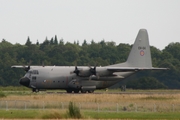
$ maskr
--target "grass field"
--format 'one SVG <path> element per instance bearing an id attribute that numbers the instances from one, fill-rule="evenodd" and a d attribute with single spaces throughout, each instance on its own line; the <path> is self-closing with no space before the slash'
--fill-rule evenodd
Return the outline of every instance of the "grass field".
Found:
<path id="1" fill-rule="evenodd" d="M 148 113 L 136 112 L 123 112 L 119 113 L 103 112 L 96 112 L 84 111 L 86 112 L 81 112 L 82 114 L 82 119 L 131 119 L 129 120 L 134 119 L 132 120 L 137 119 L 178 119 L 180 118 L 180 114 L 175 112 L 176 113 L 156 113 L 152 112 Z M 68 119 L 67 114 L 66 116 L 66 111 L 56 110 L 43 110 L 45 111 L 39 110 L 27 110 L 29 111 L 21 110 L 7 110 L 9 111 L 0 110 L 0 118 L 11 119 Z"/>
<path id="2" fill-rule="evenodd" d="M 128 90 L 125 92 L 121 92 L 119 89 L 106 91 L 104 90 L 96 91 L 95 94 L 66 94 L 65 91 L 57 91 L 59 90 L 51 91 L 47 91 L 52 94 L 47 94 L 45 91 L 37 93 L 32 93 L 31 90 L 21 87 L 23 88 L 5 87 L 7 88 L 0 87 L 0 118 L 13 119 L 60 119 L 64 118 L 65 119 L 69 118 L 67 114 L 68 107 L 64 107 L 64 109 L 55 108 L 54 106 L 58 106 L 60 102 L 61 103 L 68 103 L 71 101 L 75 103 L 78 107 L 82 107 L 81 112 L 83 119 L 180 119 L 180 90 Z M 42 103 L 47 103 L 44 110 L 42 107 L 36 109 L 1 109 L 3 105 L 2 106 L 3 101 L 29 101 L 33 103 L 37 103 L 36 107 Z M 115 112 L 109 111 L 113 104 Z M 89 107 L 92 108 L 94 107 L 96 110 L 85 109 Z M 116 107 L 118 104 L 118 111 L 116 111 Z M 9 102 L 8 107 L 11 107 L 11 104 Z M 100 110 L 98 112 L 97 103 L 99 108 Z M 18 107 L 19 103 L 15 106 Z M 56 103 L 52 104 L 49 103 Z M 28 104 L 27 107 L 28 108 Z"/>

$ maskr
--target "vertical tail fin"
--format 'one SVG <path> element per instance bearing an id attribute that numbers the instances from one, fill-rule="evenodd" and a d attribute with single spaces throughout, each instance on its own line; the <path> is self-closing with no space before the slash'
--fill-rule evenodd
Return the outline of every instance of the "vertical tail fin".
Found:
<path id="1" fill-rule="evenodd" d="M 149 41 L 148 34 L 146 29 L 140 29 L 135 41 L 135 42 L 132 48 L 128 57 L 127 61 L 123 63 L 112 65 L 110 66 L 117 67 L 152 67 L 151 54 L 150 50 Z"/>
<path id="2" fill-rule="evenodd" d="M 136 67 L 152 67 L 151 54 L 150 50 L 149 41 L 148 34 L 146 29 L 140 29 L 135 41 L 134 45 L 133 46 L 126 62 L 128 63 L 126 64 L 130 64 L 127 66 Z"/>

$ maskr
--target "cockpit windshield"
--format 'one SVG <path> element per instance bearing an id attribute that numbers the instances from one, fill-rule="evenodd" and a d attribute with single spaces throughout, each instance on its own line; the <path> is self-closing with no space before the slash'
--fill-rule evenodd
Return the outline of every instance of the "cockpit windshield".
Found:
<path id="1" fill-rule="evenodd" d="M 36 75 L 35 76 L 39 74 L 39 71 L 37 70 L 29 70 L 26 74 L 25 76 L 29 78 L 31 78 L 32 75 Z"/>
<path id="2" fill-rule="evenodd" d="M 34 70 L 33 69 L 32 74 L 39 74 L 38 70 Z"/>
<path id="3" fill-rule="evenodd" d="M 31 70 L 26 73 L 30 74 L 39 74 L 39 71 L 37 70 Z"/>

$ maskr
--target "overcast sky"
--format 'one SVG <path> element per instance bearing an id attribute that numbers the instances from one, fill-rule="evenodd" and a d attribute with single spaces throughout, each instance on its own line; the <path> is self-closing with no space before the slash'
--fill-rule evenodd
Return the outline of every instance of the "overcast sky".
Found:
<path id="1" fill-rule="evenodd" d="M 169 43 L 174 42 L 180 42 L 180 0 L 0 0 L 0 40 L 5 39 L 10 42 L 14 44 L 16 43 L 25 44 L 28 36 L 29 36 L 32 43 L 36 43 L 37 39 L 41 44 L 45 39 L 47 35 L 48 40 L 57 35 L 58 39 L 64 38 L 64 42 L 73 42 L 78 39 L 81 45 L 85 38 L 89 44 L 93 38 L 94 42 L 98 42 L 103 39 L 106 41 L 115 41 L 117 46 L 120 42 L 121 43 L 133 44 L 139 29 L 144 28 L 148 30 L 150 42 L 150 45 L 154 46 L 161 50 L 165 48 Z"/>

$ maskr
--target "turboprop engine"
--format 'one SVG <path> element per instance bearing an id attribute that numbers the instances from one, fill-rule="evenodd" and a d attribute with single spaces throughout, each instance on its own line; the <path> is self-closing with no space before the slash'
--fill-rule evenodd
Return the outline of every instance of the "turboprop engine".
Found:
<path id="1" fill-rule="evenodd" d="M 77 76 L 82 77 L 87 77 L 96 76 L 97 78 L 105 76 L 112 75 L 112 72 L 107 70 L 105 67 L 99 67 L 93 66 L 95 67 L 90 67 L 90 66 L 86 68 L 87 67 L 83 68 L 77 68 L 77 66 L 76 66 L 74 71 L 70 73 L 75 73 Z"/>

